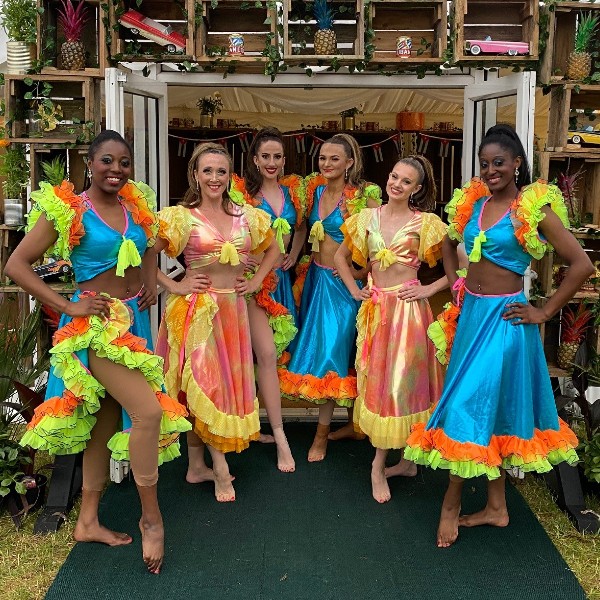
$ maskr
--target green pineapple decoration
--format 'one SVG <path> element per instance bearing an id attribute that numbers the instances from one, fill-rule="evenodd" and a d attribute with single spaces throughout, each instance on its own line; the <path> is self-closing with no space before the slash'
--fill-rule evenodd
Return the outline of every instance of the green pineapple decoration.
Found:
<path id="1" fill-rule="evenodd" d="M 66 178 L 66 167 L 64 159 L 58 156 L 49 161 L 43 161 L 41 164 L 45 180 L 53 186 L 59 186 Z"/>
<path id="2" fill-rule="evenodd" d="M 561 328 L 562 326 L 560 341 L 557 352 L 557 362 L 559 367 L 566 370 L 572 370 L 575 355 L 580 345 L 583 341 L 587 330 L 591 326 L 592 313 L 585 308 L 583 304 L 579 304 L 577 311 L 575 313 L 568 305 L 564 307 L 561 319 Z"/>
<path id="3" fill-rule="evenodd" d="M 85 67 L 85 48 L 82 39 L 83 29 L 88 19 L 87 8 L 84 1 L 80 0 L 76 9 L 71 0 L 61 0 L 62 8 L 57 9 L 58 17 L 58 23 L 63 29 L 66 40 L 61 46 L 61 58 L 63 68 L 67 70 L 83 70 Z"/>
<path id="4" fill-rule="evenodd" d="M 592 64 L 592 57 L 589 51 L 592 40 L 596 32 L 600 19 L 599 15 L 595 15 L 590 11 L 585 15 L 581 12 L 578 18 L 578 23 L 575 35 L 574 51 L 570 53 L 567 66 L 567 78 L 579 81 L 589 76 Z"/>
<path id="5" fill-rule="evenodd" d="M 337 40 L 335 32 L 333 30 L 333 12 L 326 0 L 314 0 L 313 14 L 317 22 L 317 30 L 314 37 L 314 49 L 315 55 L 335 55 L 337 47 Z"/>

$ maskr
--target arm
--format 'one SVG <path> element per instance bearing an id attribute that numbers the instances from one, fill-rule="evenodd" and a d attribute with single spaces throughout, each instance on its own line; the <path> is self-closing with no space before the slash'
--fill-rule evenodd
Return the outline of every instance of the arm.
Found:
<path id="1" fill-rule="evenodd" d="M 142 266 L 141 264 L 143 287 L 138 302 L 138 306 L 141 311 L 145 310 L 156 304 L 158 296 L 157 291 L 157 263 L 158 255 L 160 251 L 156 245 L 147 248 L 142 259 Z"/>
<path id="2" fill-rule="evenodd" d="M 41 216 L 33 228 L 15 249 L 11 255 L 5 267 L 5 274 L 18 285 L 41 302 L 48 305 L 55 310 L 73 317 L 93 315 L 101 315 L 108 316 L 110 299 L 100 295 L 84 297 L 77 302 L 71 302 L 50 288 L 33 270 L 31 265 L 42 257 L 46 250 L 52 246 L 57 239 L 58 235 L 53 226 L 45 217 Z"/>
<path id="3" fill-rule="evenodd" d="M 539 324 L 547 321 L 559 311 L 575 294 L 580 288 L 585 279 L 594 273 L 595 269 L 587 255 L 574 237 L 562 224 L 556 214 L 549 207 L 543 207 L 545 217 L 539 224 L 539 229 L 569 267 L 565 276 L 558 289 L 542 308 L 535 308 L 531 304 L 515 303 L 507 305 L 507 310 L 504 315 L 505 320 L 519 318 L 521 321 L 514 321 L 515 325 L 530 323 Z"/>
<path id="4" fill-rule="evenodd" d="M 352 269 L 349 264 L 351 254 L 350 250 L 344 241 L 337 250 L 334 257 L 334 261 L 336 268 L 338 274 L 354 299 L 360 301 L 367 299 L 371 295 L 370 290 L 366 288 L 360 289 L 356 283 Z"/>
<path id="5" fill-rule="evenodd" d="M 282 270 L 287 270 L 291 268 L 296 264 L 307 237 L 307 224 L 304 220 L 295 231 L 290 252 L 284 259 L 281 266 Z"/>
<path id="6" fill-rule="evenodd" d="M 409 285 L 399 290 L 398 295 L 397 293 L 398 298 L 409 302 L 421 299 L 425 299 L 430 297 L 449 286 L 448 277 L 444 276 L 428 285 L 422 285 L 419 283 L 415 285 Z"/>
<path id="7" fill-rule="evenodd" d="M 274 236 L 269 246 L 265 252 L 261 263 L 253 277 L 249 280 L 242 276 L 237 278 L 237 282 L 235 286 L 236 292 L 240 295 L 251 294 L 255 292 L 260 288 L 265 277 L 272 269 L 281 255 L 280 249 Z"/>

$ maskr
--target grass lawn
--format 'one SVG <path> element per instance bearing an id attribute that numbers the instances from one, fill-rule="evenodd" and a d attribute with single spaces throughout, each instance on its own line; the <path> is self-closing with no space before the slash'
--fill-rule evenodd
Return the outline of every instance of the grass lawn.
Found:
<path id="1" fill-rule="evenodd" d="M 16 532 L 10 517 L 4 512 L 0 517 L 0 588 L 3 600 L 41 600 L 74 543 L 71 538 L 78 509 L 77 505 L 71 512 L 68 520 L 56 535 L 34 536 L 32 532 L 36 515 L 31 516 L 20 531 Z M 575 530 L 566 516 L 556 506 L 542 480 L 533 476 L 528 476 L 517 486 L 546 530 L 549 536 L 577 577 L 590 600 L 600 600 L 600 535 L 581 535 Z M 588 507 L 600 514 L 600 498 L 588 497 Z"/>

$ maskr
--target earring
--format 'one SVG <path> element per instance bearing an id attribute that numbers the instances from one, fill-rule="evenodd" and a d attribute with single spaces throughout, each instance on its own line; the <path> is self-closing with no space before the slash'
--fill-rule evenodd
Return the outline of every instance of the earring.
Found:
<path id="1" fill-rule="evenodd" d="M 414 192 L 412 192 L 410 193 L 409 202 L 412 203 L 413 201 Z"/>
<path id="2" fill-rule="evenodd" d="M 519 169 L 517 168 L 516 167 L 514 175 L 515 177 L 515 181 L 517 181 L 519 176 Z"/>
<path id="3" fill-rule="evenodd" d="M 92 180 L 92 176 L 93 178 L 91 170 L 88 167 L 87 172 L 87 173 L 90 183 Z"/>
<path id="4" fill-rule="evenodd" d="M 345 169 L 345 180 L 348 180 L 348 169 Z"/>
<path id="5" fill-rule="evenodd" d="M 196 188 L 199 193 L 199 183 L 197 179 L 196 181 Z"/>
<path id="6" fill-rule="evenodd" d="M 256 165 L 257 172 L 260 174 L 260 169 L 259 165 Z"/>

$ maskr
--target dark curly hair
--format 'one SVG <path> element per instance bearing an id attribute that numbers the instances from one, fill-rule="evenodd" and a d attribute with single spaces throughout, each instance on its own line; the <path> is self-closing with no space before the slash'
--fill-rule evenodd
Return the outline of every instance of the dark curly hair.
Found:
<path id="1" fill-rule="evenodd" d="M 249 155 L 253 158 L 257 156 L 261 145 L 268 141 L 274 141 L 279 142 L 284 150 L 284 140 L 280 131 L 274 127 L 265 127 L 256 134 L 249 148 Z M 250 196 L 254 197 L 259 191 L 262 185 L 263 178 L 256 168 L 256 166 L 252 160 L 247 160 L 244 172 L 244 177 L 246 188 Z"/>

